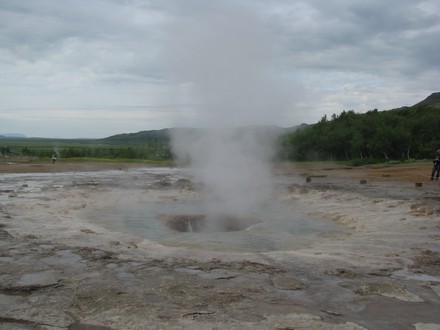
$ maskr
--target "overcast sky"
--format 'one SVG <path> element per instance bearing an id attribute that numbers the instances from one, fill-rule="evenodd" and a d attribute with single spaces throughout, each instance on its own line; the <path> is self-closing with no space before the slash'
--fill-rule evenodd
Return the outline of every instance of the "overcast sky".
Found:
<path id="1" fill-rule="evenodd" d="M 440 91 L 440 2 L 436 0 L 421 1 L 411 0 L 309 0 L 305 1 L 263 0 L 208 1 L 198 0 L 0 0 L 0 133 L 21 133 L 31 137 L 95 138 L 122 133 L 181 126 L 197 127 L 215 124 L 234 125 L 276 125 L 284 127 L 317 122 L 324 116 L 351 109 L 361 113 L 375 108 L 383 110 L 417 103 L 433 92 Z"/>

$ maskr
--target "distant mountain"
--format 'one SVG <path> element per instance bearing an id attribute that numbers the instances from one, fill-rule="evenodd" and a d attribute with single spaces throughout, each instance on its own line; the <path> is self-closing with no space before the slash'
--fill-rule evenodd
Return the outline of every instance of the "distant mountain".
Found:
<path id="1" fill-rule="evenodd" d="M 0 138 L 12 139 L 17 138 L 27 138 L 27 136 L 23 134 L 19 133 L 2 133 L 4 134 L 0 134 Z"/>
<path id="2" fill-rule="evenodd" d="M 159 130 L 154 130 L 142 131 L 135 133 L 129 133 L 119 134 L 98 140 L 99 142 L 109 144 L 115 143 L 116 144 L 141 144 L 155 142 L 160 143 L 169 141 L 172 135 L 177 132 L 183 132 L 196 135 L 201 134 L 206 131 L 206 129 L 192 128 L 166 128 Z M 237 128 L 237 133 L 253 132 L 259 135 L 267 135 L 274 136 L 286 133 L 291 133 L 299 129 L 304 129 L 308 124 L 301 124 L 301 125 L 288 128 L 283 128 L 276 126 L 250 126 Z"/>
<path id="3" fill-rule="evenodd" d="M 141 144 L 147 141 L 165 141 L 169 140 L 170 134 L 170 129 L 166 128 L 167 129 L 156 130 L 142 131 L 135 133 L 127 133 L 114 135 L 106 138 L 100 139 L 98 140 L 102 143 L 106 143 L 111 144 L 111 143 L 122 144 Z"/>
<path id="4" fill-rule="evenodd" d="M 439 104 L 440 102 L 440 92 L 435 92 L 428 96 L 427 98 L 420 102 L 414 105 L 415 106 L 425 105 L 434 104 Z"/>

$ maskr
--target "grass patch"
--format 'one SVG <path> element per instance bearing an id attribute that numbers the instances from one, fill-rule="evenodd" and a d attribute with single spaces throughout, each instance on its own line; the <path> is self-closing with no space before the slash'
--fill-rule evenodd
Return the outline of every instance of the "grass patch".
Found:
<path id="1" fill-rule="evenodd" d="M 82 163 L 92 163 L 115 164 L 141 164 L 159 166 L 167 167 L 170 166 L 175 166 L 174 161 L 168 160 L 155 160 L 135 159 L 113 158 L 105 158 L 83 157 L 75 157 L 71 158 L 58 158 L 57 162 Z M 47 163 L 52 162 L 51 157 L 44 157 L 40 158 L 31 160 L 32 163 Z"/>

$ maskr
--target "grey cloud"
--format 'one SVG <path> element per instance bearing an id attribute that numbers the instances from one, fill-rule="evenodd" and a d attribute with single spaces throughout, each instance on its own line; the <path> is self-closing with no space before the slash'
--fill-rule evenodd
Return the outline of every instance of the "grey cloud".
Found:
<path id="1" fill-rule="evenodd" d="M 395 66 L 390 62 L 398 62 L 397 69 L 407 66 L 408 72 L 429 69 L 434 63 L 432 54 L 438 50 L 433 40 L 439 37 L 440 21 L 440 11 L 423 11 L 416 1 L 370 1 L 366 2 L 342 1 L 320 1 L 297 2 L 293 8 L 288 1 L 279 3 L 280 9 L 273 15 L 280 20 L 276 23 L 271 23 L 277 35 L 282 37 L 280 41 L 287 45 L 290 53 L 285 55 L 292 57 L 292 64 L 294 68 L 332 68 L 338 70 L 356 70 L 372 72 L 387 72 Z M 281 10 L 283 6 L 287 7 L 285 11 Z"/>
<path id="2" fill-rule="evenodd" d="M 299 122 L 319 120 L 323 113 L 334 113 L 350 107 L 359 110 L 377 107 L 381 109 L 414 103 L 438 90 L 440 39 L 440 4 L 437 0 L 417 1 L 412 0 L 368 1 L 336 0 L 332 1 L 316 0 L 305 1 L 277 0 L 224 0 L 220 1 L 186 0 L 39 0 L 27 1 L 3 0 L 0 4 L 0 85 L 1 111 L 32 106 L 43 108 L 58 105 L 64 109 L 74 106 L 90 106 L 90 110 L 119 103 L 123 109 L 142 104 L 160 105 L 185 103 L 184 112 L 188 122 L 209 104 L 231 109 L 256 108 L 255 116 L 245 112 L 238 114 L 243 120 L 259 118 L 266 124 L 294 125 Z M 283 113 L 271 109 L 288 109 L 289 121 L 281 120 Z M 171 125 L 180 125 L 177 117 Z"/>
<path id="3" fill-rule="evenodd" d="M 153 76 L 157 79 L 158 73 L 149 62 L 155 55 L 154 51 L 157 25 L 161 20 L 161 13 L 146 6 L 126 6 L 121 2 L 99 1 L 68 1 L 1 2 L 0 7 L 0 27 L 5 31 L 0 40 L 0 50 L 17 60 L 22 60 L 34 63 L 38 61 L 49 61 L 66 69 L 79 70 L 83 68 L 99 75 L 103 73 L 113 75 L 117 72 L 121 79 L 135 75 L 147 78 Z"/>

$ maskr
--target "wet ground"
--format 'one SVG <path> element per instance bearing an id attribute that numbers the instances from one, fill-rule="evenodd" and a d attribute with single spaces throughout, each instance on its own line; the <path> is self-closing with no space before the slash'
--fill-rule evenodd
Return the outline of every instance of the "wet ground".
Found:
<path id="1" fill-rule="evenodd" d="M 126 230 L 122 217 L 134 207 L 145 205 L 146 213 L 161 203 L 192 201 L 199 197 L 200 189 L 183 170 L 176 169 L 135 167 L 101 168 L 95 163 L 84 169 L 57 163 L 57 168 L 46 166 L 0 174 L 0 329 L 343 329 L 440 329 L 440 184 L 425 180 L 426 165 L 415 163 L 404 168 L 394 167 L 354 169 L 322 166 L 278 167 L 273 174 L 274 185 L 273 198 L 279 205 L 292 206 L 301 212 L 301 219 L 313 223 L 313 229 L 291 234 L 288 239 L 299 240 L 290 246 L 273 244 L 274 236 L 268 239 L 264 230 L 259 232 L 265 239 L 263 245 L 250 249 L 203 248 L 213 242 L 204 240 L 192 245 L 179 238 L 171 243 L 148 237 L 139 230 Z M 256 233 L 251 223 L 242 230 L 222 233 L 221 235 L 240 235 L 240 240 Z M 196 238 L 199 233 L 179 232 L 165 226 L 170 234 Z"/>

